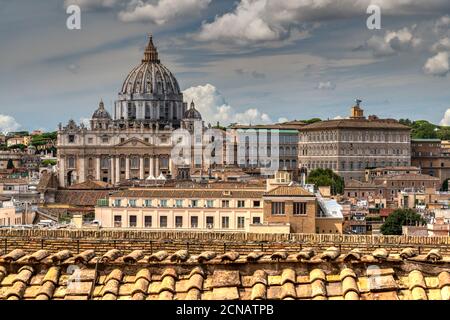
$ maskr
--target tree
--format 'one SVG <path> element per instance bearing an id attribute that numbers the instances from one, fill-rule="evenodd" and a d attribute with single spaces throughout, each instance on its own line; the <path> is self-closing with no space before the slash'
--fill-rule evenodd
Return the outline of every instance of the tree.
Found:
<path id="1" fill-rule="evenodd" d="M 402 235 L 402 226 L 413 226 L 418 223 L 422 225 L 425 224 L 425 220 L 418 214 L 414 210 L 410 209 L 398 209 L 393 212 L 386 220 L 382 226 L 380 230 L 383 235 Z"/>
<path id="2" fill-rule="evenodd" d="M 344 190 L 344 179 L 335 173 L 330 169 L 319 169 L 321 168 L 311 171 L 307 179 L 307 183 L 313 184 L 319 187 L 327 186 L 331 186 L 331 191 L 333 195 L 342 194 Z"/>
<path id="3" fill-rule="evenodd" d="M 41 165 L 44 167 L 51 166 L 53 166 L 57 164 L 57 161 L 55 160 L 50 160 L 46 159 L 48 160 L 43 160 Z"/>
<path id="4" fill-rule="evenodd" d="M 449 191 L 449 183 L 450 179 L 446 179 L 448 180 L 445 180 L 442 186 L 442 189 L 441 190 L 445 192 L 445 191 Z"/>
<path id="5" fill-rule="evenodd" d="M 418 139 L 436 139 L 437 137 L 437 126 L 428 122 L 429 121 L 422 120 L 418 120 L 420 121 L 415 121 L 412 126 L 412 134 L 413 138 Z"/>
<path id="6" fill-rule="evenodd" d="M 14 169 L 15 168 L 13 162 L 13 160 L 12 159 L 8 159 L 7 165 L 7 169 L 10 170 Z"/>
<path id="7" fill-rule="evenodd" d="M 450 140 L 450 127 L 448 126 L 443 126 L 442 128 L 441 126 L 437 132 L 437 137 L 442 140 Z"/>
<path id="8" fill-rule="evenodd" d="M 26 149 L 26 146 L 23 144 L 17 144 L 15 145 L 13 145 L 9 147 L 7 148 L 11 150 L 20 149 L 22 151 Z"/>
<path id="9" fill-rule="evenodd" d="M 301 121 L 307 124 L 312 124 L 317 122 L 321 122 L 323 120 L 319 118 L 314 118 L 307 120 L 303 120 Z"/>

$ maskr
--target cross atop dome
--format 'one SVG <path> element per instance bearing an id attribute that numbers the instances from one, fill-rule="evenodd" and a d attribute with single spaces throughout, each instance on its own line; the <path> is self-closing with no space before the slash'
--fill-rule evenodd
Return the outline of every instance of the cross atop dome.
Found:
<path id="1" fill-rule="evenodd" d="M 153 42 L 153 38 L 152 34 L 149 34 L 149 41 L 144 54 L 144 59 L 141 61 L 144 63 L 160 63 L 160 61 L 158 57 L 158 52 Z"/>

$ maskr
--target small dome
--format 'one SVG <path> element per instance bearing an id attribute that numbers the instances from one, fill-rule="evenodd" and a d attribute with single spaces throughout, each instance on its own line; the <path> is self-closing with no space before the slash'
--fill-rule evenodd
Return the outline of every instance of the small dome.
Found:
<path id="1" fill-rule="evenodd" d="M 192 101 L 190 108 L 186 111 L 184 115 L 184 119 L 202 120 L 202 118 L 201 114 L 195 107 L 194 101 L 193 103 Z"/>
<path id="2" fill-rule="evenodd" d="M 110 114 L 108 112 L 104 107 L 104 104 L 102 100 L 99 105 L 99 107 L 94 113 L 92 117 L 92 119 L 106 119 L 110 120 L 111 118 Z"/>

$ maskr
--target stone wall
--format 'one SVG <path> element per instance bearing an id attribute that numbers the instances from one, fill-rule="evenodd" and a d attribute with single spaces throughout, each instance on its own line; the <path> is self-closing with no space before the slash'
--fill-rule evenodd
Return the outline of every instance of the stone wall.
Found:
<path id="1" fill-rule="evenodd" d="M 14 249 L 21 248 L 28 252 L 41 249 L 46 249 L 52 252 L 64 249 L 68 249 L 75 253 L 92 248 L 99 254 L 114 248 L 127 252 L 137 249 L 141 249 L 149 253 L 161 250 L 172 252 L 182 249 L 187 249 L 193 254 L 208 250 L 219 252 L 235 250 L 245 254 L 254 250 L 261 250 L 271 252 L 276 250 L 285 249 L 292 253 L 297 252 L 303 247 L 313 247 L 319 251 L 333 245 L 346 252 L 354 248 L 360 248 L 363 252 L 368 253 L 379 247 L 384 247 L 396 252 L 405 247 L 416 247 L 422 254 L 433 248 L 439 248 L 444 255 L 450 255 L 450 237 L 389 236 L 371 236 L 315 234 L 262 234 L 198 232 L 166 232 L 104 230 L 100 231 L 80 230 L 10 230 L 2 229 L 0 233 L 0 253 L 3 254 Z"/>

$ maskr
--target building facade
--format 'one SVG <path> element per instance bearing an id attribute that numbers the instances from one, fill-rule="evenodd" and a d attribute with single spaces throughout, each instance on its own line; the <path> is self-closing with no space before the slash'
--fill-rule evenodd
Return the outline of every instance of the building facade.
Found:
<path id="1" fill-rule="evenodd" d="M 300 134 L 299 151 L 299 166 L 306 168 L 310 171 L 318 168 L 331 169 L 346 179 L 354 179 L 362 181 L 365 179 L 365 169 L 389 166 L 410 166 L 411 159 L 410 140 L 410 128 L 399 123 L 392 119 L 380 119 L 375 116 L 364 117 L 363 111 L 359 106 L 360 100 L 357 105 L 352 108 L 350 119 L 331 120 L 318 122 L 303 127 Z"/>
<path id="2" fill-rule="evenodd" d="M 117 185 L 126 180 L 143 180 L 150 177 L 169 176 L 175 177 L 177 173 L 170 156 L 174 141 L 170 138 L 173 131 L 179 128 L 185 128 L 192 126 L 192 122 L 198 121 L 203 125 L 200 114 L 193 105 L 188 109 L 176 78 L 159 60 L 158 53 L 151 36 L 140 65 L 134 68 L 126 77 L 113 108 L 113 117 L 106 109 L 102 101 L 92 116 L 89 129 L 83 124 L 77 124 L 72 120 L 65 126 L 60 124 L 58 134 L 58 159 L 59 181 L 60 186 L 65 187 L 90 180 L 97 180 Z"/>
<path id="3" fill-rule="evenodd" d="M 108 199 L 100 200 L 95 211 L 96 220 L 100 221 L 103 228 L 124 228 L 194 230 L 202 231 L 215 230 L 213 231 L 248 232 L 251 225 L 261 225 L 264 219 L 262 199 L 264 189 L 251 189 L 245 188 L 230 190 L 220 188 L 210 189 L 197 187 L 188 189 L 176 188 L 157 188 L 120 191 L 111 195 Z"/>
<path id="4" fill-rule="evenodd" d="M 272 161 L 277 161 L 275 168 L 282 170 L 288 170 L 294 173 L 295 178 L 298 173 L 298 154 L 299 132 L 306 124 L 298 120 L 289 122 L 269 125 L 235 125 L 231 127 L 233 140 L 237 146 L 236 151 L 236 160 L 238 165 L 245 170 L 249 171 L 267 167 L 266 161 L 268 158 Z"/>
<path id="5" fill-rule="evenodd" d="M 430 175 L 439 178 L 441 185 L 450 178 L 450 154 L 447 142 L 436 139 L 413 139 L 411 143 L 411 156 L 412 165 L 419 167 L 423 174 Z"/>

